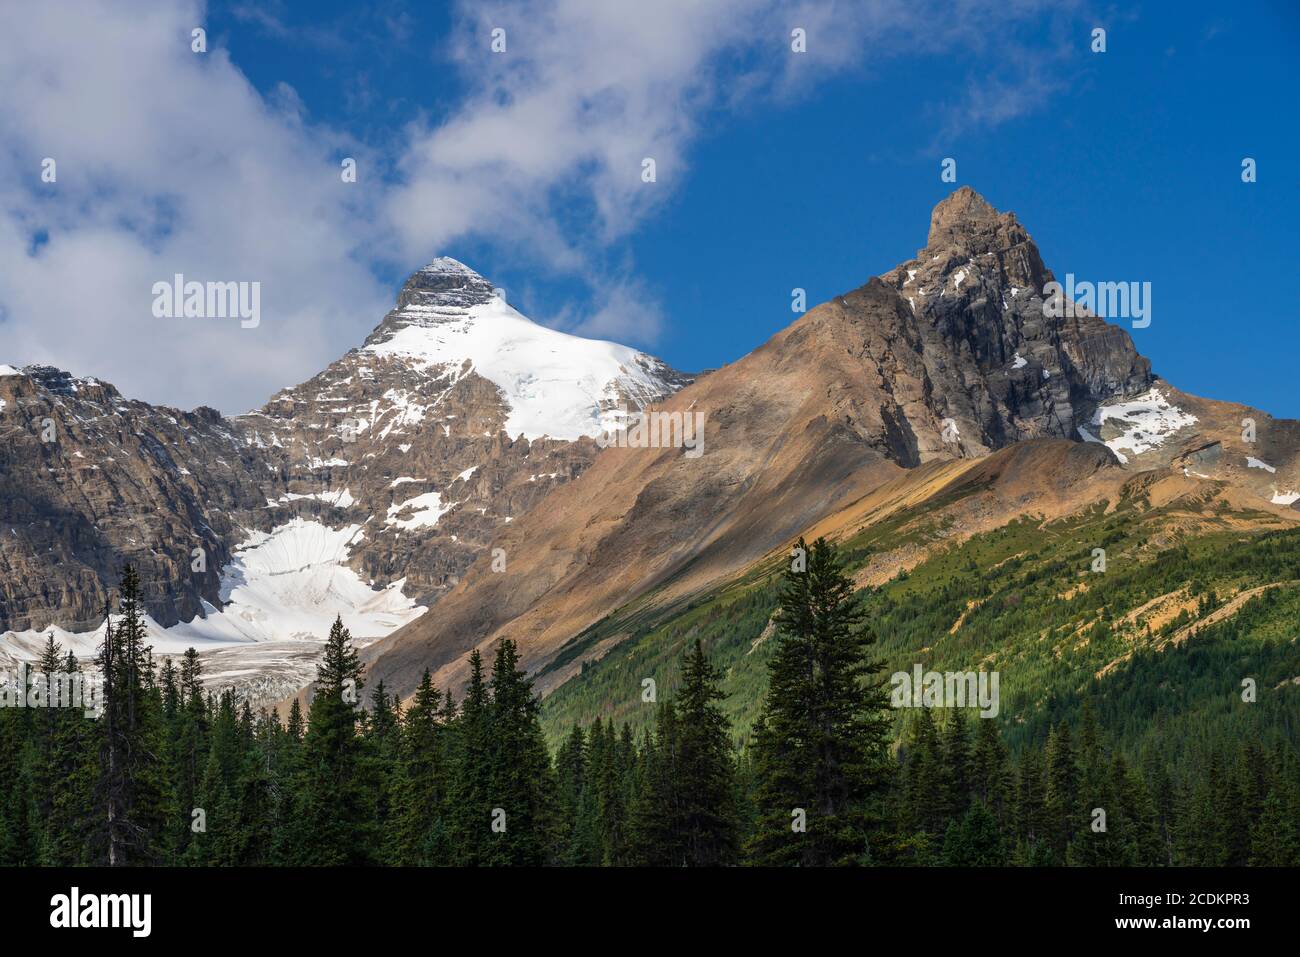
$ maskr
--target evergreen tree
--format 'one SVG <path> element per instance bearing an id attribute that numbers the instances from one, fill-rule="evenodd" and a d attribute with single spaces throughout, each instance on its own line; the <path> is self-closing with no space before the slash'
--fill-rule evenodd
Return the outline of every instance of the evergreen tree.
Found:
<path id="1" fill-rule="evenodd" d="M 642 755 L 641 786 L 633 807 L 634 861 L 642 866 L 679 866 L 686 858 L 685 842 L 674 824 L 680 817 L 678 805 L 681 751 L 680 739 L 681 729 L 675 702 L 670 699 L 658 703 L 653 733 L 647 732 Z"/>
<path id="2" fill-rule="evenodd" d="M 1004 866 L 1007 862 L 1003 840 L 996 820 L 984 801 L 975 800 L 960 821 L 952 821 L 946 832 L 943 848 L 944 863 L 949 867 Z"/>
<path id="3" fill-rule="evenodd" d="M 942 835 L 947 825 L 946 790 L 942 753 L 937 729 L 930 708 L 922 708 L 912 729 L 911 741 L 905 752 L 904 809 L 906 831 L 919 830 L 933 836 Z"/>
<path id="4" fill-rule="evenodd" d="M 491 864 L 540 866 L 553 860 L 556 855 L 555 831 L 556 797 L 553 774 L 540 723 L 540 704 L 532 689 L 532 681 L 520 667 L 515 643 L 507 638 L 498 645 L 491 677 L 489 779 L 492 814 L 479 825 L 489 832 L 489 860 Z"/>
<path id="5" fill-rule="evenodd" d="M 1010 797 L 1012 789 L 1009 760 L 1006 746 L 1001 739 L 997 722 L 992 718 L 983 718 L 976 722 L 975 740 L 971 753 L 971 773 L 972 787 L 976 798 L 986 804 L 1002 829 L 1006 831 L 1010 829 L 1011 823 Z"/>
<path id="6" fill-rule="evenodd" d="M 396 696 L 389 696 L 382 680 L 372 689 L 371 708 L 365 723 L 366 756 L 365 761 L 367 778 L 373 783 L 375 794 L 375 824 L 382 835 L 391 832 L 390 821 L 396 813 L 398 779 L 401 754 L 401 730 L 402 718 L 400 702 Z M 380 859 L 387 862 L 391 847 L 386 841 L 381 849 Z"/>
<path id="7" fill-rule="evenodd" d="M 691 866 L 716 866 L 733 864 L 737 861 L 739 832 L 734 757 L 726 718 L 716 703 L 725 697 L 720 688 L 722 673 L 710 663 L 698 638 L 684 661 L 682 684 L 675 695 L 681 718 L 675 827 L 682 839 L 684 856 L 681 863 Z"/>
<path id="8" fill-rule="evenodd" d="M 362 865 L 374 863 L 378 837 L 375 819 L 375 796 L 371 782 L 365 778 L 364 744 L 358 733 L 358 702 L 363 683 L 363 668 L 351 644 L 350 634 L 339 617 L 332 627 L 318 664 L 316 690 L 308 717 L 304 740 L 300 817 L 303 828 L 297 847 L 298 863 L 310 865 Z"/>
<path id="9" fill-rule="evenodd" d="M 944 810 L 950 820 L 963 821 L 970 804 L 969 751 L 968 730 L 965 715 L 961 709 L 953 709 L 944 727 L 942 739 L 942 751 L 945 768 L 944 785 L 942 790 Z"/>
<path id="10" fill-rule="evenodd" d="M 113 623 L 108 615 L 98 663 L 103 679 L 103 715 L 100 723 L 101 781 L 97 790 L 99 825 L 94 829 L 95 845 L 109 866 L 158 864 L 163 860 L 172 811 L 167 787 L 161 693 L 154 680 L 152 660 L 139 598 L 140 581 L 133 567 L 124 568 L 119 594 L 120 621 Z"/>
<path id="11" fill-rule="evenodd" d="M 1046 769 L 1046 781 L 1044 793 L 1044 812 L 1046 827 L 1046 841 L 1056 863 L 1065 863 L 1070 842 L 1083 835 L 1084 819 L 1078 803 L 1078 772 L 1072 738 L 1068 725 L 1062 722 L 1049 733 L 1045 755 Z"/>
<path id="12" fill-rule="evenodd" d="M 1274 867 L 1293 867 L 1300 863 L 1300 844 L 1297 840 L 1297 821 L 1295 815 L 1288 811 L 1287 804 L 1276 791 L 1270 790 L 1263 803 L 1261 814 L 1252 831 L 1252 845 L 1250 863 L 1255 866 Z"/>
<path id="13" fill-rule="evenodd" d="M 1045 802 L 1045 778 L 1042 750 L 1032 744 L 1023 751 L 1017 764 L 1015 813 L 1017 841 L 1016 863 L 1023 866 L 1032 866 L 1045 860 L 1050 853 L 1049 844 L 1049 824 Z"/>
<path id="14" fill-rule="evenodd" d="M 821 538 L 809 549 L 801 539 L 798 548 L 806 558 L 806 568 L 793 563 L 785 578 L 776 619 L 778 643 L 769 665 L 769 687 L 754 739 L 759 825 L 750 849 L 753 862 L 765 864 L 840 865 L 870 860 L 868 837 L 876 823 L 873 805 L 888 776 L 886 694 L 883 684 L 873 676 L 880 668 L 868 655 L 874 637 L 864 625 L 865 616 L 834 547 Z M 802 812 L 807 831 L 797 830 Z"/>
<path id="15" fill-rule="evenodd" d="M 574 725 L 569 735 L 557 750 L 555 761 L 557 783 L 560 844 L 559 863 L 566 866 L 580 866 L 594 863 L 585 852 L 584 837 L 581 827 L 583 796 L 587 776 L 586 737 L 581 726 Z"/>
<path id="16" fill-rule="evenodd" d="M 448 789 L 443 717 L 440 712 L 442 697 L 426 669 L 402 724 L 394 813 L 390 833 L 390 860 L 396 864 L 433 866 L 446 864 L 451 853 L 447 803 Z"/>
<path id="17" fill-rule="evenodd" d="M 73 866 L 90 862 L 87 846 L 94 810 L 94 793 L 100 779 L 97 761 L 98 725 L 95 714 L 94 689 L 90 687 L 74 655 L 69 651 L 63 660 L 60 672 L 63 678 L 62 688 L 70 692 L 80 685 L 83 694 L 80 706 L 74 701 L 58 708 L 54 724 L 54 736 L 48 771 L 52 789 L 49 811 L 45 823 L 41 862 L 50 866 Z"/>
<path id="18" fill-rule="evenodd" d="M 598 723 L 593 726 L 591 749 L 591 776 L 596 798 L 595 805 L 601 851 L 600 862 L 607 866 L 624 866 L 630 862 L 630 840 L 628 820 L 627 799 L 624 784 L 625 770 L 612 721 L 607 724 Z"/>
<path id="19" fill-rule="evenodd" d="M 460 866 L 480 866 L 488 863 L 491 854 L 490 829 L 494 805 L 491 799 L 493 788 L 493 751 L 491 729 L 490 700 L 480 653 L 475 649 L 469 657 L 470 673 L 458 717 L 451 725 L 452 767 L 449 801 L 451 813 L 453 856 L 451 863 Z"/>

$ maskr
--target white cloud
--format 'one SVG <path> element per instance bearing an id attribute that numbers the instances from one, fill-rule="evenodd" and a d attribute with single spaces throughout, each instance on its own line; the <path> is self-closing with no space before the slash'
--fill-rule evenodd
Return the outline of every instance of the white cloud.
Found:
<path id="1" fill-rule="evenodd" d="M 180 405 L 220 404 L 228 411 L 258 405 L 277 389 L 308 377 L 360 340 L 391 304 L 391 293 L 373 275 L 377 267 L 413 268 L 465 238 L 487 241 L 523 263 L 576 276 L 592 291 L 587 309 L 563 313 L 560 324 L 592 334 L 652 343 L 663 323 L 663 310 L 610 249 L 677 188 L 688 172 L 688 150 L 702 131 L 734 110 L 751 110 L 795 98 L 828 74 L 877 62 L 885 49 L 913 53 L 992 44 L 1006 18 L 1026 16 L 1037 4 L 967 0 L 955 16 L 942 5 L 901 2 L 784 4 L 776 0 L 663 0 L 639 4 L 589 0 L 528 0 L 466 4 L 446 50 L 468 93 L 448 117 L 410 124 L 395 158 L 375 156 L 340 132 L 312 122 L 297 92 L 282 83 L 263 98 L 210 38 L 207 55 L 190 52 L 190 32 L 206 15 L 198 0 L 146 5 L 71 0 L 0 7 L 0 362 L 44 361 L 113 382 L 129 395 Z M 158 320 L 150 312 L 152 284 L 180 272 L 190 279 L 262 282 L 262 323 L 247 331 L 231 320 Z M 350 186 L 339 179 L 339 156 L 357 156 L 363 181 Z M 248 7 L 242 13 L 250 29 L 288 29 Z M 790 53 L 790 30 L 799 25 L 808 31 L 808 54 Z M 40 161 L 48 155 L 58 161 L 58 184 L 39 182 Z M 507 54 L 490 53 L 490 30 L 507 29 Z M 656 160 L 658 183 L 641 182 L 641 161 Z M 396 170 L 395 182 L 381 182 L 380 168 Z"/>
<path id="2" fill-rule="evenodd" d="M 82 2 L 0 7 L 0 146 L 8 160 L 0 177 L 0 297 L 6 316 L 0 327 L 0 349 L 11 362 L 43 361 L 112 382 L 129 395 L 186 406 L 220 403 L 229 409 L 260 405 L 277 386 L 306 378 L 355 343 L 390 305 L 391 296 L 352 253 L 369 239 L 365 215 L 356 223 L 333 151 L 347 144 L 328 130 L 303 125 L 296 93 L 281 86 L 268 104 L 218 48 L 201 55 L 190 50 L 190 30 L 204 19 L 197 3 L 133 6 Z M 178 272 L 190 279 L 262 282 L 262 319 L 258 329 L 241 329 L 237 320 L 154 318 L 151 285 Z M 44 156 L 57 162 L 57 183 L 39 181 Z M 29 256 L 37 228 L 48 232 L 48 241 Z"/>

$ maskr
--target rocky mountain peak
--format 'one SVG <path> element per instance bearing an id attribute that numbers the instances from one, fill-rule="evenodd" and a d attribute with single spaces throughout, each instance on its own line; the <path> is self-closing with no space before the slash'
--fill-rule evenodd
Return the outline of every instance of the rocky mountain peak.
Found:
<path id="1" fill-rule="evenodd" d="M 439 257 L 415 272 L 407 279 L 398 298 L 398 308 L 413 306 L 466 308 L 489 301 L 493 293 L 493 284 L 479 273 L 452 257 Z"/>
<path id="2" fill-rule="evenodd" d="M 439 257 L 415 272 L 407 279 L 398 295 L 395 307 L 371 334 L 366 345 L 387 341 L 398 329 L 409 326 L 431 327 L 464 317 L 469 309 L 490 303 L 495 296 L 493 283 L 468 266 L 451 257 Z"/>
<path id="3" fill-rule="evenodd" d="M 963 185 L 933 208 L 925 252 L 935 255 L 954 253 L 977 257 L 991 254 L 1001 256 L 1018 247 L 1024 247 L 1033 260 L 1038 261 L 1038 252 L 1027 232 L 1011 212 L 1000 213 L 972 188 Z"/>

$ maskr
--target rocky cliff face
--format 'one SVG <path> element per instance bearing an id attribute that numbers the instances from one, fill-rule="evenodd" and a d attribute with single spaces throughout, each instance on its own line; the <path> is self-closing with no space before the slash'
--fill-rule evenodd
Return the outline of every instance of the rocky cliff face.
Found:
<path id="1" fill-rule="evenodd" d="M 452 586 L 500 528 L 533 507 L 550 489 L 582 473 L 598 452 L 593 437 L 628 408 L 660 400 L 690 380 L 653 357 L 619 345 L 573 337 L 532 323 L 501 300 L 488 280 L 453 259 L 440 259 L 410 276 L 392 310 L 364 342 L 311 380 L 278 393 L 262 409 L 228 420 L 209 408 L 186 413 L 124 398 L 109 384 L 48 368 L 4 369 L 0 379 L 0 494 L 0 631 L 25 632 L 54 626 L 71 633 L 95 628 L 126 561 L 140 569 L 147 611 L 159 629 L 183 622 L 184 643 L 305 637 L 319 626 L 310 610 L 326 606 L 351 618 L 360 637 L 382 635 Z M 27 647 L 32 636 L 9 635 L 10 647 Z"/>
<path id="2" fill-rule="evenodd" d="M 46 367 L 0 370 L 0 539 L 0 629 L 38 629 L 55 623 L 75 632 L 95 627 L 103 619 L 104 603 L 122 565 L 128 561 L 140 569 L 148 610 L 167 625 L 200 612 L 202 597 L 216 598 L 220 571 L 245 526 L 265 503 L 267 468 L 232 425 L 211 408 L 183 412 L 123 398 L 111 385 Z M 194 549 L 202 549 L 204 560 L 196 563 Z"/>
<path id="3" fill-rule="evenodd" d="M 907 421 L 952 418 L 958 437 L 946 443 L 964 454 L 983 453 L 1014 441 L 1045 436 L 1079 437 L 1078 428 L 1087 424 L 1101 401 L 1143 393 L 1153 381 L 1149 361 L 1139 355 L 1125 329 L 1090 314 L 1069 318 L 1045 318 L 1043 289 L 1055 277 L 1043 264 L 1036 247 L 1013 213 L 999 213 L 974 191 L 964 186 L 934 208 L 927 243 L 914 258 L 880 277 L 906 304 L 908 314 L 889 324 L 893 337 L 904 340 L 916 359 L 902 362 L 893 392 L 901 414 Z M 916 441 L 915 460 L 924 461 L 942 452 L 945 444 L 942 427 L 937 438 L 929 428 Z"/>

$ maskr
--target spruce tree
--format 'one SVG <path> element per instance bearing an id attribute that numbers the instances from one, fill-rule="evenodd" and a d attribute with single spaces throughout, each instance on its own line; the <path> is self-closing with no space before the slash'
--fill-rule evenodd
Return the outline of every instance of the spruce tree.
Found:
<path id="1" fill-rule="evenodd" d="M 65 688 L 84 687 L 81 707 L 61 707 L 55 722 L 53 749 L 49 768 L 50 780 L 57 783 L 53 790 L 41 858 L 43 864 L 50 866 L 72 866 L 90 863 L 89 836 L 94 818 L 95 790 L 100 781 L 97 757 L 99 725 L 90 698 L 92 691 L 84 683 L 86 679 L 74 655 L 69 650 L 60 668 Z"/>
<path id="2" fill-rule="evenodd" d="M 399 765 L 401 753 L 401 724 L 402 718 L 400 702 L 396 696 L 389 696 L 381 680 L 372 690 L 370 711 L 364 723 L 366 750 L 366 776 L 373 784 L 375 795 L 375 824 L 380 834 L 387 834 L 396 811 Z M 385 842 L 379 856 L 385 862 L 389 862 L 388 853 L 392 848 Z"/>
<path id="3" fill-rule="evenodd" d="M 165 777 L 166 738 L 162 720 L 162 695 L 154 680 L 151 652 L 146 642 L 144 615 L 139 603 L 140 583 L 133 566 L 124 568 L 119 591 L 119 621 L 115 623 L 107 615 L 105 635 L 98 661 L 103 681 L 103 714 L 100 724 L 100 785 L 97 789 L 99 825 L 94 830 L 96 848 L 108 866 L 157 864 L 163 860 L 174 807 Z"/>
<path id="4" fill-rule="evenodd" d="M 678 809 L 681 749 L 680 744 L 681 728 L 675 702 L 669 699 L 658 703 L 653 732 L 647 732 L 643 749 L 640 788 L 633 804 L 632 827 L 635 862 L 645 866 L 680 866 L 686 857 L 683 836 L 675 824 L 680 818 Z M 593 765 L 600 759 L 593 755 Z"/>
<path id="5" fill-rule="evenodd" d="M 351 644 L 351 636 L 339 617 L 332 627 L 318 664 L 316 692 L 311 705 L 303 745 L 300 820 L 303 828 L 297 848 L 301 865 L 363 865 L 375 862 L 378 833 L 375 826 L 375 796 L 372 782 L 365 777 L 364 744 L 358 733 L 360 692 L 363 686 L 363 668 Z"/>
<path id="6" fill-rule="evenodd" d="M 587 774 L 587 740 L 582 728 L 575 724 L 567 737 L 557 750 L 555 761 L 558 799 L 558 819 L 560 850 L 559 864 L 569 866 L 579 866 L 593 863 L 584 852 L 581 825 L 584 792 Z"/>
<path id="7" fill-rule="evenodd" d="M 969 767 L 970 763 L 968 733 L 968 727 L 964 711 L 960 709 L 953 709 L 943 729 L 942 742 L 942 752 L 945 769 L 943 792 L 944 809 L 949 820 L 962 822 L 971 803 L 970 793 L 971 789 Z"/>
<path id="8" fill-rule="evenodd" d="M 488 690 L 480 653 L 475 648 L 469 656 L 469 676 L 459 713 L 450 726 L 451 759 L 453 771 L 450 783 L 449 805 L 451 817 L 453 857 L 451 862 L 458 866 L 481 866 L 488 863 L 491 833 L 489 829 L 493 806 L 490 800 L 492 750 Z"/>
<path id="9" fill-rule="evenodd" d="M 431 866 L 447 864 L 450 854 L 450 839 L 447 802 L 448 797 L 447 762 L 444 721 L 441 712 L 442 694 L 433 684 L 430 673 L 426 668 L 415 694 L 414 699 L 402 722 L 394 811 L 390 832 L 390 859 L 396 864 Z"/>
<path id="10" fill-rule="evenodd" d="M 1046 840 L 1056 863 L 1064 865 L 1070 842 L 1082 836 L 1085 819 L 1078 803 L 1078 771 L 1072 737 L 1068 725 L 1062 721 L 1049 734 L 1045 755 L 1046 769 L 1046 781 L 1044 793 L 1044 814 L 1047 827 Z"/>
<path id="11" fill-rule="evenodd" d="M 727 719 L 718 704 L 724 696 L 720 688 L 722 673 L 711 664 L 698 638 L 684 661 L 682 683 L 675 696 L 680 718 L 678 777 L 674 826 L 681 836 L 684 855 L 680 863 L 690 866 L 717 866 L 734 864 L 738 856 L 739 829 L 734 756 Z"/>
<path id="12" fill-rule="evenodd" d="M 943 857 L 945 865 L 955 867 L 1004 866 L 1007 862 L 1004 843 L 995 818 L 985 803 L 980 800 L 974 800 L 959 822 L 955 820 L 948 826 L 943 847 Z"/>
<path id="13" fill-rule="evenodd" d="M 971 754 L 971 770 L 972 784 L 976 798 L 987 805 L 1002 829 L 1009 829 L 1011 822 L 1010 802 L 1012 787 L 1007 749 L 1000 736 L 996 718 L 982 718 L 976 722 L 975 740 Z"/>
<path id="14" fill-rule="evenodd" d="M 492 812 L 479 824 L 488 835 L 488 861 L 495 865 L 517 865 L 538 866 L 553 860 L 556 855 L 556 794 L 552 768 L 540 723 L 540 702 L 533 692 L 532 681 L 520 667 L 515 642 L 505 639 L 498 645 L 491 677 L 491 697 L 488 714 L 490 733 L 488 792 Z"/>
<path id="15" fill-rule="evenodd" d="M 809 549 L 801 538 L 798 548 L 806 558 L 806 568 L 794 562 L 785 577 L 776 618 L 778 644 L 769 664 L 769 686 L 754 741 L 759 823 L 750 850 L 752 861 L 762 864 L 837 865 L 860 863 L 870 860 L 869 837 L 877 817 L 873 805 L 886 780 L 889 768 L 887 698 L 883 684 L 875 675 L 880 666 L 868 656 L 875 636 L 864 626 L 865 614 L 834 547 L 820 538 Z"/>

